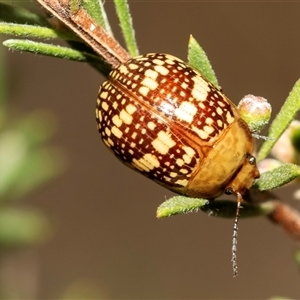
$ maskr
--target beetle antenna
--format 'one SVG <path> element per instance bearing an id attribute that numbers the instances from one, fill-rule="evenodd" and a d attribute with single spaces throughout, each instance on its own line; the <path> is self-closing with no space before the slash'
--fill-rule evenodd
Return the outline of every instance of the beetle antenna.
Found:
<path id="1" fill-rule="evenodd" d="M 237 207 L 236 212 L 233 229 L 232 246 L 232 259 L 231 257 L 233 272 L 233 277 L 237 277 L 238 275 L 237 256 L 237 246 L 238 228 L 238 222 L 240 213 L 241 203 L 243 200 L 242 195 L 239 193 L 237 193 Z"/>

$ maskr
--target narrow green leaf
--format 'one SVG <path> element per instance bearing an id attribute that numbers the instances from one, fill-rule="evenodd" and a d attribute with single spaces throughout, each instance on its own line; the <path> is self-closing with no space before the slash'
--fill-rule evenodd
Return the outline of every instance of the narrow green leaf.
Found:
<path id="1" fill-rule="evenodd" d="M 69 0 L 68 3 L 69 1 L 68 5 L 71 13 L 74 14 L 78 11 L 82 2 L 82 0 Z M 94 0 L 90 0 L 92 1 Z"/>
<path id="2" fill-rule="evenodd" d="M 19 199 L 37 188 L 61 175 L 65 170 L 67 165 L 66 161 L 66 157 L 61 149 L 45 147 L 44 149 L 37 149 L 33 152 L 28 155 L 25 162 L 20 166 L 19 173 L 15 177 L 15 183 L 7 193 L 7 198 Z"/>
<path id="3" fill-rule="evenodd" d="M 104 9 L 104 4 L 103 6 L 102 0 L 83 0 L 82 3 L 83 8 L 84 8 L 97 24 L 101 26 L 106 32 L 112 36 L 113 36 L 111 28 L 109 24 L 108 19 L 106 13 Z"/>
<path id="4" fill-rule="evenodd" d="M 28 25 L 20 24 L 8 23 L 0 22 L 0 33 L 17 36 L 18 37 L 27 37 L 45 39 L 52 39 L 61 38 L 67 40 L 71 40 L 82 41 L 77 36 L 72 34 L 68 31 L 66 31 L 58 32 L 52 29 L 35 25 Z"/>
<path id="5" fill-rule="evenodd" d="M 9 208 L 1 209 L 0 214 L 0 242 L 1 246 L 10 247 L 18 247 L 23 246 L 30 245 L 34 243 L 46 242 L 52 235 L 51 226 L 49 222 L 42 213 L 36 210 L 20 210 Z"/>
<path id="6" fill-rule="evenodd" d="M 10 22 L 22 24 L 33 25 L 39 25 L 43 26 L 47 25 L 47 21 L 41 16 L 37 14 L 31 12 L 23 8 L 14 6 L 8 4 L 0 3 L 0 21 Z"/>
<path id="7" fill-rule="evenodd" d="M 104 29 L 107 33 L 113 37 L 113 32 L 109 23 L 109 21 L 106 12 L 104 8 L 104 1 L 99 0 L 101 1 L 99 1 L 100 14 L 101 18 L 101 22 L 100 24 Z"/>
<path id="8" fill-rule="evenodd" d="M 193 198 L 182 196 L 175 196 L 171 198 L 162 203 L 157 209 L 157 213 L 156 214 L 157 218 L 159 218 L 170 217 L 170 216 L 182 213 L 196 212 L 201 207 L 205 205 L 209 202 L 207 199 L 203 199 Z"/>
<path id="9" fill-rule="evenodd" d="M 12 123 L 9 128 L 0 133 L 0 163 L 1 167 L 0 178 L 0 200 L 7 200 L 8 197 L 16 197 L 16 195 L 23 195 L 50 179 L 61 173 L 65 165 L 63 155 L 60 150 L 47 148 L 43 145 L 54 135 L 55 129 L 55 123 L 52 115 L 43 111 L 36 111 L 25 116 Z"/>
<path id="10" fill-rule="evenodd" d="M 296 262 L 299 268 L 300 268 L 300 250 L 298 250 L 295 254 L 295 256 Z"/>
<path id="11" fill-rule="evenodd" d="M 217 87 L 219 87 L 218 81 L 216 77 L 215 73 L 210 63 L 206 54 L 203 49 L 193 37 L 191 34 L 190 37 L 188 45 L 188 60 L 189 64 L 201 73 L 208 80 L 214 85 Z"/>
<path id="12" fill-rule="evenodd" d="M 18 157 L 18 160 L 11 159 L 6 165 L 1 175 L 0 196 L 0 200 L 15 199 L 22 197 L 40 186 L 60 175 L 66 168 L 66 160 L 63 153 L 60 149 L 44 147 L 40 149 L 34 149 L 29 153 L 25 150 L 22 156 Z"/>
<path id="13" fill-rule="evenodd" d="M 66 59 L 78 61 L 86 61 L 86 59 L 85 55 L 81 52 L 69 48 L 38 42 L 28 40 L 11 39 L 4 41 L 2 44 L 14 50 L 31 52 L 48 56 L 51 56 Z"/>
<path id="14" fill-rule="evenodd" d="M 55 45 L 38 42 L 27 40 L 9 39 L 2 43 L 9 48 L 14 50 L 30 52 L 43 55 L 82 62 L 88 62 L 100 72 L 105 75 L 109 73 L 111 68 L 107 63 L 102 60 L 99 56 L 84 52 L 68 48 Z"/>
<path id="15" fill-rule="evenodd" d="M 17 118 L 13 123 L 10 123 L 10 128 L 4 132 L 8 132 L 20 134 L 25 138 L 28 147 L 33 147 L 38 146 L 46 142 L 52 138 L 57 130 L 57 123 L 53 114 L 48 111 L 44 110 L 36 110 L 26 114 L 22 117 Z"/>
<path id="16" fill-rule="evenodd" d="M 114 0 L 115 5 L 120 24 L 125 41 L 127 48 L 129 52 L 132 57 L 139 55 L 137 44 L 135 39 L 135 35 L 133 27 L 132 20 L 130 13 L 128 4 L 126 0 Z"/>
<path id="17" fill-rule="evenodd" d="M 221 217 L 226 218 L 234 218 L 236 215 L 237 205 L 237 201 L 221 200 L 217 200 L 211 201 L 208 205 L 201 207 L 201 210 L 207 213 L 211 216 Z M 270 214 L 274 209 L 274 203 L 271 201 L 262 203 L 258 205 L 250 204 L 244 201 L 241 206 L 240 213 L 240 217 L 243 218 L 266 215 Z"/>
<path id="18" fill-rule="evenodd" d="M 0 163 L 1 167 L 0 178 L 0 200 L 4 201 L 4 196 L 9 188 L 14 186 L 14 179 L 19 173 L 20 167 L 26 159 L 27 145 L 25 137 L 21 134 L 12 130 L 7 130 L 0 135 Z"/>
<path id="19" fill-rule="evenodd" d="M 300 167 L 294 164 L 288 163 L 269 171 L 261 174 L 260 179 L 256 180 L 254 186 L 260 191 L 266 191 L 281 187 L 295 179 L 300 176 Z"/>
<path id="20" fill-rule="evenodd" d="M 291 137 L 290 135 L 291 142 L 293 146 L 298 153 L 300 153 L 300 122 L 298 121 L 294 121 L 295 127 L 292 128 L 291 133 Z"/>
<path id="21" fill-rule="evenodd" d="M 160 205 L 157 210 L 157 218 L 161 218 L 168 217 L 178 214 L 185 213 L 196 212 L 200 209 L 210 215 L 225 218 L 234 218 L 236 214 L 237 205 L 237 201 L 222 200 L 218 200 L 210 201 L 206 199 L 193 198 L 182 196 L 174 196 Z M 257 216 L 266 215 L 270 213 L 274 210 L 274 203 L 271 201 L 262 203 L 258 205 L 250 204 L 244 201 L 241 208 L 240 212 L 240 216 L 243 218 Z"/>
<path id="22" fill-rule="evenodd" d="M 6 80 L 6 64 L 5 55 L 2 47 L 1 46 L 0 53 L 0 67 L 1 65 L 0 72 L 0 128 L 1 128 L 5 118 L 5 107 L 7 90 L 6 87 L 7 87 Z M 1 38 L 0 40 L 1 42 Z"/>
<path id="23" fill-rule="evenodd" d="M 273 146 L 294 119 L 300 109 L 300 78 L 295 84 L 280 111 L 272 123 L 270 127 L 268 135 L 270 139 L 265 140 L 259 150 L 257 157 L 258 162 L 265 158 L 270 152 Z"/>

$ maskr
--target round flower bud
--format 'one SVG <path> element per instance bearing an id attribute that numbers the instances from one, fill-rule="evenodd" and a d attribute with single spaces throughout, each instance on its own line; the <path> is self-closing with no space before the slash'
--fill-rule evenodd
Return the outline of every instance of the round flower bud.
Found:
<path id="1" fill-rule="evenodd" d="M 263 128 L 269 121 L 271 116 L 272 108 L 269 102 L 265 98 L 258 96 L 251 95 L 247 95 L 242 98 L 238 105 L 238 108 L 242 118 L 247 124 L 251 132 L 254 133 L 260 132 Z"/>

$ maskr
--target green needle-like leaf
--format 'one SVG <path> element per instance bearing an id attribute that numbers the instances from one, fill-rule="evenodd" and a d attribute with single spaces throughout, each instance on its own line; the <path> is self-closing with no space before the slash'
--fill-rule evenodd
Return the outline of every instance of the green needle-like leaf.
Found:
<path id="1" fill-rule="evenodd" d="M 138 48 L 136 43 L 134 30 L 128 4 L 126 0 L 114 0 L 115 5 L 120 24 L 123 34 L 127 48 L 129 52 L 132 57 L 139 55 L 139 53 Z"/>
<path id="2" fill-rule="evenodd" d="M 47 111 L 43 110 L 35 110 L 35 111 L 28 113 L 22 117 L 17 118 L 13 123 L 11 121 L 9 128 L 5 130 L 5 133 L 12 133 L 12 136 L 15 132 L 16 134 L 24 136 L 28 147 L 33 147 L 41 145 L 51 139 L 54 135 L 57 129 L 57 124 L 55 119 L 53 115 Z"/>
<path id="3" fill-rule="evenodd" d="M 219 87 L 218 81 L 216 77 L 215 73 L 210 63 L 206 54 L 203 49 L 193 37 L 191 34 L 190 37 L 188 47 L 188 60 L 189 64 L 201 73 L 204 77 L 217 87 Z"/>
<path id="4" fill-rule="evenodd" d="M 222 200 L 218 200 L 210 201 L 206 199 L 193 198 L 182 196 L 174 196 L 160 205 L 157 210 L 157 218 L 161 218 L 168 217 L 178 214 L 185 213 L 196 212 L 200 209 L 210 215 L 219 217 L 228 218 L 234 218 L 236 214 L 237 205 L 237 201 Z M 248 204 L 247 202 L 243 202 L 240 214 L 241 217 L 248 217 L 266 215 L 274 210 L 274 204 L 271 202 L 266 202 L 258 205 Z"/>
<path id="5" fill-rule="evenodd" d="M 43 26 L 47 25 L 47 21 L 41 16 L 31 12 L 23 8 L 10 5 L 2 3 L 0 3 L 0 21 L 10 22 L 22 24 L 33 25 L 38 25 L 36 24 Z"/>
<path id="6" fill-rule="evenodd" d="M 2 43 L 9 48 L 14 50 L 30 52 L 43 55 L 59 58 L 77 61 L 82 62 L 87 62 L 97 69 L 100 73 L 104 74 L 108 74 L 110 70 L 110 66 L 102 60 L 99 56 L 84 52 L 60 46 L 27 40 L 10 39 Z"/>
<path id="7" fill-rule="evenodd" d="M 83 0 L 82 3 L 83 8 L 84 8 L 93 19 L 99 25 L 109 34 L 113 36 L 111 28 L 109 24 L 108 19 L 106 13 L 104 9 L 104 5 L 102 1 L 103 0 Z M 77 0 L 76 0 L 74 1 L 79 1 Z"/>
<path id="8" fill-rule="evenodd" d="M 10 208 L 2 208 L 0 212 L 0 242 L 1 246 L 10 247 L 17 247 L 29 245 L 33 243 L 45 242 L 52 236 L 51 227 L 49 222 L 42 213 L 36 210 L 18 210 Z"/>
<path id="9" fill-rule="evenodd" d="M 56 57 L 66 59 L 78 61 L 86 61 L 86 59 L 85 55 L 81 52 L 69 48 L 38 42 L 36 42 L 28 40 L 10 39 L 11 40 L 7 40 L 2 44 L 14 50 L 31 52 L 44 55 Z"/>
<path id="10" fill-rule="evenodd" d="M 299 127 L 297 126 L 298 127 L 294 126 L 296 127 L 291 130 L 291 137 L 290 135 L 291 142 L 295 150 L 299 153 L 300 153 L 300 125 Z"/>
<path id="11" fill-rule="evenodd" d="M 7 85 L 6 84 L 6 64 L 4 50 L 2 47 L 0 50 L 0 66 L 1 64 L 0 73 L 0 128 L 1 128 L 5 118 L 5 113 L 6 93 L 7 92 L 6 89 Z M 1 38 L 0 40 L 1 42 Z"/>
<path id="12" fill-rule="evenodd" d="M 60 174 L 65 167 L 65 163 L 60 150 L 44 148 L 43 144 L 54 134 L 55 124 L 50 115 L 42 112 L 35 112 L 17 120 L 7 129 L 0 134 L 0 163 L 1 167 L 0 178 L 0 199 L 1 201 L 23 195 L 45 182 Z"/>
<path id="13" fill-rule="evenodd" d="M 100 14 L 101 22 L 100 24 L 109 35 L 113 36 L 113 33 L 110 25 L 109 22 L 106 12 L 104 8 L 104 1 L 98 1 L 100 10 Z M 89 0 L 85 0 L 87 1 Z"/>
<path id="14" fill-rule="evenodd" d="M 30 192 L 62 174 L 66 168 L 66 161 L 65 156 L 61 149 L 55 148 L 46 147 L 41 149 L 34 149 L 29 155 L 27 152 L 26 160 L 23 160 L 16 171 L 13 175 L 14 175 L 8 183 L 7 188 L 4 195 L 6 199 L 17 199 L 24 196 Z"/>
<path id="15" fill-rule="evenodd" d="M 61 38 L 66 40 L 81 41 L 75 34 L 71 34 L 71 33 L 72 32 L 68 31 L 59 32 L 49 28 L 45 27 L 30 25 L 19 24 L 0 22 L 0 33 L 17 36 L 18 37 L 27 37 L 45 39 L 52 39 Z"/>
<path id="16" fill-rule="evenodd" d="M 254 186 L 260 191 L 265 191 L 270 190 L 281 187 L 282 186 L 290 182 L 300 176 L 300 167 L 294 164 L 288 163 L 276 168 L 272 170 L 261 174 L 260 179 L 256 180 Z"/>
<path id="17" fill-rule="evenodd" d="M 270 139 L 265 140 L 259 150 L 257 157 L 257 161 L 260 161 L 266 157 L 270 152 L 272 148 L 276 142 L 282 134 L 287 128 L 294 119 L 300 109 L 300 78 L 295 84 L 288 97 L 277 116 L 272 123 L 270 127 L 268 135 Z"/>
<path id="18" fill-rule="evenodd" d="M 300 250 L 298 250 L 295 254 L 295 258 L 299 268 L 300 268 Z"/>
<path id="19" fill-rule="evenodd" d="M 196 212 L 201 207 L 205 205 L 209 202 L 207 199 L 203 199 L 193 198 L 182 196 L 175 196 L 171 198 L 162 203 L 158 208 L 156 214 L 157 218 L 163 218 L 182 213 Z"/>

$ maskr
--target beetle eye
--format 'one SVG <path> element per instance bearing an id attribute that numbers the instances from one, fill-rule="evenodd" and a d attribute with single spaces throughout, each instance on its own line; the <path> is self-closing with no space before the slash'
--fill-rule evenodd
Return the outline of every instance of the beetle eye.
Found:
<path id="1" fill-rule="evenodd" d="M 256 165 L 256 158 L 254 156 L 250 155 L 248 159 L 248 160 L 251 165 Z"/>

